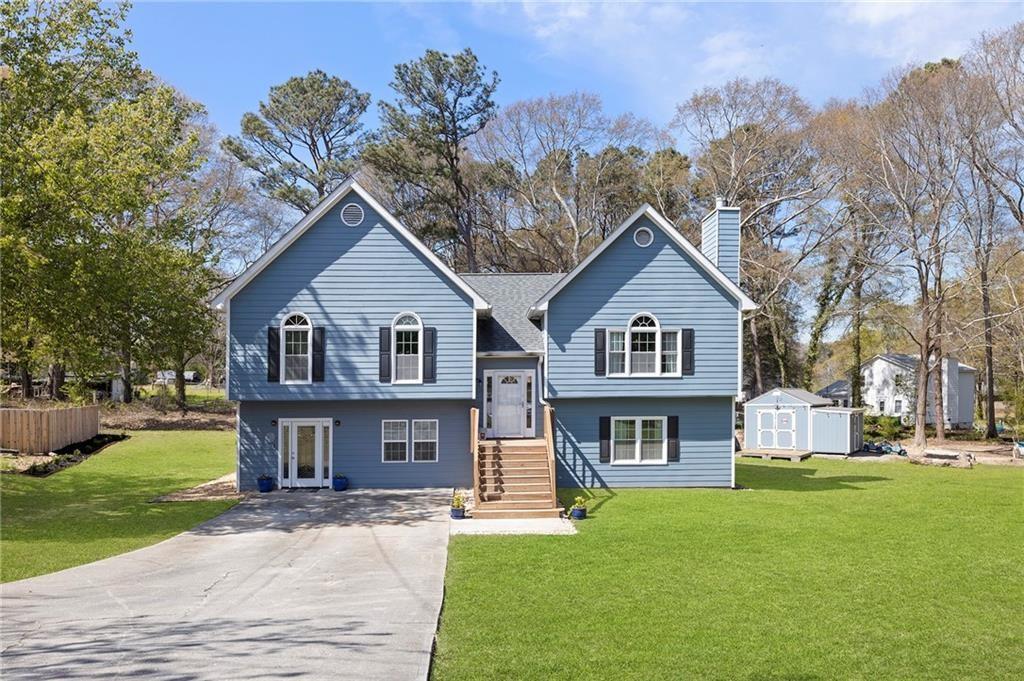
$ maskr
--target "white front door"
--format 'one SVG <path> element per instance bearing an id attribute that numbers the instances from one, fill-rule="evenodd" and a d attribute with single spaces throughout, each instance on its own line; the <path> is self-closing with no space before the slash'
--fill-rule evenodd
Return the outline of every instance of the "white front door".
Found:
<path id="1" fill-rule="evenodd" d="M 525 428 L 526 404 L 525 372 L 495 372 L 493 376 L 493 433 L 494 437 L 523 437 Z"/>
<path id="2" fill-rule="evenodd" d="M 311 419 L 281 419 L 279 431 L 279 477 L 280 487 L 321 487 L 329 483 L 331 463 L 331 426 L 329 420 Z"/>

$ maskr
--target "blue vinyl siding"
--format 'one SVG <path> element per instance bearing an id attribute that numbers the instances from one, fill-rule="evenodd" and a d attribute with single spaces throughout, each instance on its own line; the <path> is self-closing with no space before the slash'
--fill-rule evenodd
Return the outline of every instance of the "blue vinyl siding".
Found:
<path id="1" fill-rule="evenodd" d="M 740 225 L 739 208 L 724 208 L 715 210 L 702 220 L 702 235 L 701 250 L 732 282 L 739 283 Z"/>
<path id="2" fill-rule="evenodd" d="M 239 465 L 241 489 L 253 489 L 260 474 L 278 475 L 278 428 L 272 421 L 284 418 L 328 418 L 340 420 L 341 425 L 333 427 L 333 470 L 348 475 L 352 486 L 396 488 L 472 486 L 472 458 L 469 451 L 469 401 L 433 401 L 405 400 L 400 401 L 323 401 L 241 402 L 239 409 Z M 439 454 L 437 462 L 381 463 L 381 419 L 438 419 Z"/>
<path id="3" fill-rule="evenodd" d="M 473 381 L 473 341 L 476 322 L 471 300 L 354 193 L 350 193 L 273 261 L 230 301 L 229 399 L 239 400 L 378 399 L 471 398 Z M 437 327 L 437 382 L 433 384 L 392 386 L 378 381 L 378 327 L 390 325 L 397 314 L 408 310 L 417 313 L 426 327 Z M 314 326 L 325 326 L 325 381 L 308 385 L 287 385 L 267 382 L 267 326 L 278 325 L 287 312 L 304 312 Z M 353 202 L 362 206 L 366 217 L 359 227 L 347 227 L 340 220 L 342 207 Z"/>
<path id="4" fill-rule="evenodd" d="M 730 295 L 645 216 L 624 233 L 548 303 L 548 397 L 653 396 L 735 396 L 738 388 L 738 302 Z M 594 376 L 594 328 L 625 328 L 633 314 L 648 311 L 657 317 L 663 328 L 693 328 L 695 335 L 695 374 L 691 376 L 646 378 Z M 642 225 L 650 227 L 654 236 L 653 244 L 645 248 L 635 246 L 632 233 Z"/>
<path id="5" fill-rule="evenodd" d="M 645 399 L 577 399 L 552 401 L 555 412 L 555 449 L 559 487 L 727 487 L 732 484 L 733 444 L 732 400 L 728 397 L 709 398 Z M 599 462 L 599 419 L 603 416 L 673 416 L 679 416 L 680 461 L 661 465 L 613 465 Z"/>

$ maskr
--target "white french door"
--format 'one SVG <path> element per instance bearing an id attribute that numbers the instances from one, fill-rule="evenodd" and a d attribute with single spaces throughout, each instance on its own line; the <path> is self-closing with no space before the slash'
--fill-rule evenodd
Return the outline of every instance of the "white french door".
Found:
<path id="1" fill-rule="evenodd" d="M 330 419 L 281 419 L 279 423 L 279 487 L 321 487 L 329 484 L 332 470 L 331 441 L 332 436 Z"/>
<path id="2" fill-rule="evenodd" d="M 758 448 L 765 449 L 795 449 L 795 412 L 791 410 L 758 410 L 757 415 L 757 434 Z"/>
<path id="3" fill-rule="evenodd" d="M 485 372 L 485 413 L 486 433 L 488 437 L 504 438 L 533 436 L 533 380 L 534 372 L 517 370 L 509 371 L 494 370 Z"/>

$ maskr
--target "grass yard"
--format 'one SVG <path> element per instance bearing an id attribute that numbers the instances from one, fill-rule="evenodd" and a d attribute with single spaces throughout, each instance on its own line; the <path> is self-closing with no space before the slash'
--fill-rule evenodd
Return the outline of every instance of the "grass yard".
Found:
<path id="1" fill-rule="evenodd" d="M 450 547 L 445 598 L 433 672 L 434 680 L 519 679 L 1020 679 L 1024 671 L 1024 470 L 996 467 L 957 470 L 918 466 L 811 459 L 799 464 L 775 462 L 737 463 L 737 482 L 752 490 L 619 490 L 592 498 L 591 514 L 574 537 L 453 537 Z"/>
<path id="2" fill-rule="evenodd" d="M 0 579 L 7 582 L 71 567 L 149 545 L 179 533 L 230 508 L 236 501 L 203 501 L 153 504 L 148 502 L 156 496 L 195 485 L 230 473 L 234 466 L 234 432 L 219 431 L 145 431 L 132 434 L 129 440 L 113 445 L 81 463 L 43 479 L 13 474 L 0 475 Z"/>

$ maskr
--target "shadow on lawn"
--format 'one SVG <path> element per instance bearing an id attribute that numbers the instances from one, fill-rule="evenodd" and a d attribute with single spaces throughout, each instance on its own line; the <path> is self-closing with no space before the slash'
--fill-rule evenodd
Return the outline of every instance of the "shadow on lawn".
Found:
<path id="1" fill-rule="evenodd" d="M 757 490 L 800 491 L 816 492 L 849 489 L 864 489 L 863 483 L 885 482 L 891 479 L 882 476 L 860 475 L 842 475 L 823 477 L 815 477 L 819 469 L 806 467 L 766 466 L 736 463 L 737 480 L 746 488 Z"/>

